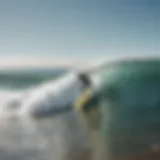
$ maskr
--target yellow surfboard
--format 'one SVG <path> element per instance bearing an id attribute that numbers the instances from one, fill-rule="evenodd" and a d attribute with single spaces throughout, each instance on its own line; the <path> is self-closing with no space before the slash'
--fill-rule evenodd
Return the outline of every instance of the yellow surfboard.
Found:
<path id="1" fill-rule="evenodd" d="M 87 103 L 91 97 L 93 92 L 91 88 L 89 88 L 85 90 L 78 98 L 75 102 L 74 104 L 74 108 L 77 110 L 81 110 L 85 103 Z"/>

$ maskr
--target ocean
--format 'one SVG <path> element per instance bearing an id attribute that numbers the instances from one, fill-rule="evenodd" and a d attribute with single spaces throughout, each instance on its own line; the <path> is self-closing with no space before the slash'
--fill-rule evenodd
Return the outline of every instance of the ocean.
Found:
<path id="1" fill-rule="evenodd" d="M 68 68 L 23 68 L 25 69 L 21 68 L 23 69 L 12 69 L 0 70 L 0 88 L 5 89 L 23 89 L 37 85 L 46 81 L 52 79 L 56 78 L 64 74 L 69 72 L 72 69 Z"/>
<path id="2" fill-rule="evenodd" d="M 58 114 L 48 118 L 35 120 L 33 119 L 20 119 L 16 118 L 10 119 L 0 119 L 0 160 L 74 160 L 79 158 L 85 160 L 87 153 L 87 149 L 84 147 L 87 146 L 85 138 L 86 138 L 86 134 L 82 128 L 82 125 L 74 111 L 70 110 L 63 113 Z M 0 70 L 0 90 L 2 95 L 4 91 L 9 91 L 12 95 L 16 91 L 22 91 L 32 87 L 37 86 L 41 84 L 45 84 L 49 80 L 53 80 L 62 75 L 70 71 L 70 69 L 45 68 L 40 68 L 36 69 L 30 69 L 8 70 Z M 80 157 L 83 155 L 84 157 Z"/>

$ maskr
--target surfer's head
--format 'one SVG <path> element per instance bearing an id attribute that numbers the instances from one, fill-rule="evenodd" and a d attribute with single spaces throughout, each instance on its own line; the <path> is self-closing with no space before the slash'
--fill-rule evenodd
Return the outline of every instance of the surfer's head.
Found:
<path id="1" fill-rule="evenodd" d="M 91 80 L 88 75 L 84 73 L 80 73 L 78 76 L 79 80 L 82 82 L 85 87 L 91 87 L 92 83 Z"/>

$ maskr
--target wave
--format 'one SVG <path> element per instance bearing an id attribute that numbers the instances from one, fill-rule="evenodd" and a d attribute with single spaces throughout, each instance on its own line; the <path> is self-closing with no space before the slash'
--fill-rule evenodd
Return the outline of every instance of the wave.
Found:
<path id="1" fill-rule="evenodd" d="M 1 90 L 0 93 L 0 118 L 11 118 L 15 117 L 34 116 L 32 117 L 39 116 L 47 116 L 52 113 L 52 114 L 55 113 L 63 111 L 61 110 L 66 110 L 70 108 L 75 100 L 81 92 L 83 88 L 83 84 L 82 83 L 78 78 L 77 73 L 73 72 L 72 73 L 68 73 L 61 77 L 55 80 L 47 81 L 46 82 L 39 85 L 38 86 L 23 90 L 17 90 L 13 91 L 9 90 Z"/>

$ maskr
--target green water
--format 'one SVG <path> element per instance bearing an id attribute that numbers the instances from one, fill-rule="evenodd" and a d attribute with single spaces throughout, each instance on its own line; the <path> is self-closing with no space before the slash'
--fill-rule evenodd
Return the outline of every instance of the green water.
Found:
<path id="1" fill-rule="evenodd" d="M 101 94 L 100 98 L 103 103 L 101 107 L 102 125 L 102 133 L 105 139 L 111 153 L 129 153 L 140 152 L 143 150 L 151 150 L 154 145 L 160 145 L 160 81 L 160 62 L 155 60 L 156 61 L 129 62 L 121 63 L 111 65 L 102 75 L 102 81 Z"/>

